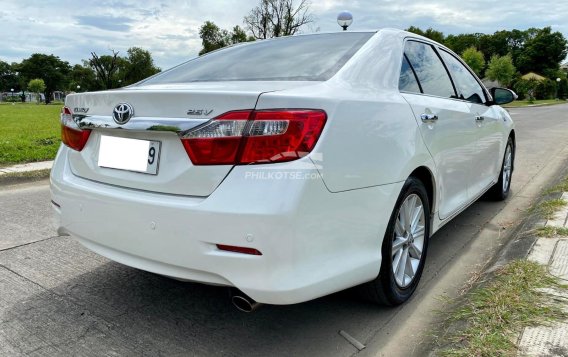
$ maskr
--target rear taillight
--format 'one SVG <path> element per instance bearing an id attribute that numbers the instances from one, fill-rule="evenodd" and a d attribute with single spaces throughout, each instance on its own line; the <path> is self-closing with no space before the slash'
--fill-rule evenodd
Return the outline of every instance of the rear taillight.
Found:
<path id="1" fill-rule="evenodd" d="M 234 164 L 237 159 L 237 155 L 241 142 L 244 128 L 251 114 L 250 110 L 248 111 L 241 111 L 229 112 L 214 119 L 200 127 L 187 133 L 182 140 L 182 142 L 193 164 L 198 165 L 229 164 Z"/>
<path id="2" fill-rule="evenodd" d="M 79 128 L 73 119 L 73 116 L 70 109 L 67 107 L 63 107 L 61 110 L 61 114 L 62 142 L 69 147 L 80 152 L 84 147 L 88 139 L 90 134 L 90 130 L 83 130 Z"/>
<path id="3" fill-rule="evenodd" d="M 197 128 L 190 131 L 183 136 L 182 142 L 193 164 L 198 165 L 239 164 L 265 163 L 291 161 L 307 155 L 314 148 L 326 122 L 326 115 L 324 111 L 316 110 L 294 109 L 290 110 L 279 110 L 239 111 L 229 112 L 220 116 Z"/>
<path id="4" fill-rule="evenodd" d="M 290 110 L 284 111 L 270 110 L 253 112 L 252 122 L 245 136 L 243 148 L 239 163 L 243 164 L 267 162 L 279 162 L 295 160 L 304 156 L 311 152 L 318 140 L 326 121 L 326 113 L 318 110 Z"/>

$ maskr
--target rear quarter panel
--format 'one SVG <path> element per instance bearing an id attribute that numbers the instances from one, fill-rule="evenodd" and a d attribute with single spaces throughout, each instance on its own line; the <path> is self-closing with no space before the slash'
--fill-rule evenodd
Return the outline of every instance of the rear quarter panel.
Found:
<path id="1" fill-rule="evenodd" d="M 399 35 L 393 36 L 390 30 L 380 30 L 332 79 L 314 86 L 261 94 L 256 109 L 279 108 L 301 108 L 322 109 L 326 111 L 328 118 L 322 135 L 310 156 L 318 167 L 328 189 L 332 192 L 338 192 L 404 181 L 417 167 L 425 166 L 435 173 L 435 168 L 430 155 L 422 140 L 413 112 L 398 90 L 398 80 L 402 55 L 402 45 L 404 37 Z"/>

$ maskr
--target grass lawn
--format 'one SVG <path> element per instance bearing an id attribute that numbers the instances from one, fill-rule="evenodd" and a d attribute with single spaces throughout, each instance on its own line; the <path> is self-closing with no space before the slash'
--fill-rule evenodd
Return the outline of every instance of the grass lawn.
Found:
<path id="1" fill-rule="evenodd" d="M 525 100 L 517 100 L 503 106 L 503 107 L 507 108 L 524 107 L 534 105 L 552 105 L 563 104 L 568 103 L 566 100 L 561 100 L 549 99 L 547 100 L 536 100 L 531 103 Z"/>
<path id="2" fill-rule="evenodd" d="M 59 114 L 62 104 L 51 105 L 20 103 L 13 105 L 10 103 L 2 103 L 0 106 L 0 167 L 8 166 L 20 163 L 53 160 L 60 144 L 60 133 Z"/>
<path id="3" fill-rule="evenodd" d="M 525 260 L 515 260 L 501 268 L 493 279 L 469 292 L 462 306 L 449 316 L 449 322 L 460 322 L 450 334 L 438 342 L 447 344 L 438 355 L 445 356 L 517 356 L 518 352 L 515 339 L 525 326 L 544 325 L 548 323 L 562 321 L 568 316 L 563 309 L 565 305 L 552 299 L 549 295 L 544 294 L 541 289 L 546 288 L 552 288 L 566 293 L 566 286 L 548 273 L 545 267 L 533 262 Z M 443 339 L 450 339 L 449 344 Z"/>

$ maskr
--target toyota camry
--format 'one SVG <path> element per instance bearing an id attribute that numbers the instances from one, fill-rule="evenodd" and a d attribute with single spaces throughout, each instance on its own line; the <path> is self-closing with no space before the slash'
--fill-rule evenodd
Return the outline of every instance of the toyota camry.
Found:
<path id="1" fill-rule="evenodd" d="M 233 288 L 236 307 L 250 312 L 258 303 L 289 304 L 302 302 L 355 286 L 371 300 L 394 306 L 407 300 L 417 288 L 425 263 L 430 236 L 483 195 L 502 201 L 509 195 L 515 152 L 515 130 L 510 115 L 498 105 L 515 100 L 514 92 L 496 87 L 488 91 L 467 65 L 451 50 L 426 38 L 400 30 L 384 29 L 378 31 L 329 33 L 285 37 L 232 46 L 199 57 L 133 85 L 122 89 L 69 95 L 61 112 L 62 142 L 51 175 L 52 201 L 59 233 L 71 235 L 89 249 L 119 263 L 172 278 Z"/>

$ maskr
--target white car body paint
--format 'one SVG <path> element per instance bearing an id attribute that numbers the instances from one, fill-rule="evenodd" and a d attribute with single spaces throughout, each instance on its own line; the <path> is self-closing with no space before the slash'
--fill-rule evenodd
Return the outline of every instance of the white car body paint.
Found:
<path id="1" fill-rule="evenodd" d="M 397 30 L 385 29 L 379 31 L 328 81 L 218 82 L 136 86 L 118 90 L 70 95 L 66 99 L 67 108 L 88 108 L 88 115 L 108 119 L 116 103 L 127 102 L 136 110 L 132 123 L 144 120 L 167 124 L 170 119 L 187 122 L 193 128 L 227 111 L 242 109 L 307 108 L 325 110 L 327 121 L 318 142 L 310 154 L 296 161 L 254 165 L 192 165 L 176 133 L 161 128 L 150 131 L 97 128 L 93 130 L 84 149 L 78 152 L 62 144 L 51 173 L 52 198 L 59 232 L 69 234 L 93 251 L 123 264 L 179 279 L 236 287 L 258 302 L 274 304 L 290 304 L 306 301 L 373 280 L 378 275 L 381 264 L 381 246 L 387 225 L 404 182 L 419 167 L 431 172 L 433 189 L 432 234 L 475 200 L 497 181 L 507 139 L 514 126 L 509 114 L 499 107 L 479 105 L 460 100 L 399 92 L 398 82 L 405 39 L 410 37 L 430 43 L 427 39 Z M 158 176 L 98 167 L 97 158 L 101 135 L 161 141 L 161 153 Z M 259 256 L 217 250 L 216 244 L 251 247 L 263 253 Z M 429 111 L 438 115 L 439 121 L 430 125 L 421 121 L 420 114 Z M 187 110 L 203 110 L 200 115 L 186 116 Z M 485 117 L 483 124 L 475 121 L 476 114 Z"/>

